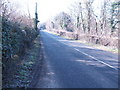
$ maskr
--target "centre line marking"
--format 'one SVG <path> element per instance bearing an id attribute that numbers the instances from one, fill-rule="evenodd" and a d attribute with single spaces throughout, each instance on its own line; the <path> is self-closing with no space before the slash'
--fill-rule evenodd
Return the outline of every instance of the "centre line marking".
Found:
<path id="1" fill-rule="evenodd" d="M 111 68 L 115 70 L 119 70 L 113 66 L 106 63 L 92 56 L 88 54 L 83 52 L 76 48 L 74 48 L 75 50 L 91 58 L 94 60 L 95 60 Z M 66 43 L 62 42 L 63 44 L 68 46 Z M 52 37 L 52 36 L 50 37 L 54 39 L 56 39 Z M 59 40 L 56 41 L 61 42 Z M 70 46 L 69 45 L 69 47 L 70 47 Z"/>

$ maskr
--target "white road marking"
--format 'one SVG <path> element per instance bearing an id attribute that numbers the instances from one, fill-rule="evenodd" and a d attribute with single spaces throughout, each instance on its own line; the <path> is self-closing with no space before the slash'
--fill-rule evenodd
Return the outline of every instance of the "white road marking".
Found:
<path id="1" fill-rule="evenodd" d="M 88 54 L 83 52 L 76 48 L 74 48 L 75 50 L 91 58 L 107 66 L 114 69 L 115 70 L 119 70 L 113 66 L 106 63 L 92 56 Z M 62 42 L 64 44 L 68 46 L 68 45 Z"/>
<path id="2" fill-rule="evenodd" d="M 74 48 L 75 50 L 91 58 L 94 60 L 95 60 L 109 67 L 114 69 L 115 70 L 119 70 L 113 66 L 106 63 L 92 56 L 88 54 L 83 52 L 76 48 Z M 57 40 L 57 41 L 61 43 L 61 41 L 60 41 L 55 38 L 53 38 L 52 36 L 50 37 Z M 68 46 L 66 43 L 62 42 L 63 44 Z"/>
<path id="3" fill-rule="evenodd" d="M 99 62 L 106 65 L 111 68 L 116 69 L 114 70 L 118 70 L 118 69 L 102 61 L 90 55 L 88 55 L 88 54 L 83 52 L 76 48 L 74 48 L 75 50 L 91 58 L 98 61 Z"/>

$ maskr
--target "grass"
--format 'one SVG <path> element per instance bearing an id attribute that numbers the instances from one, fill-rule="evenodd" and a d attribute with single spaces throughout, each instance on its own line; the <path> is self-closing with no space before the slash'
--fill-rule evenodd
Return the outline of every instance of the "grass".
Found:
<path id="1" fill-rule="evenodd" d="M 111 52 L 117 54 L 118 54 L 118 48 L 110 46 L 105 46 L 98 44 L 89 43 L 85 41 L 77 40 L 76 39 L 77 42 L 82 43 L 95 48 L 98 49 L 99 49 Z"/>
<path id="2" fill-rule="evenodd" d="M 13 87 L 28 87 L 33 77 L 32 73 L 33 69 L 33 67 L 34 67 L 36 62 L 39 58 L 40 54 L 40 47 L 41 47 L 39 38 L 41 37 L 39 35 L 34 41 L 33 46 L 32 44 L 31 48 L 28 49 L 25 56 L 24 57 L 23 62 L 19 64 L 16 74 L 15 73 L 14 78 L 13 81 L 14 79 L 13 84 L 12 82 L 10 86 Z"/>
<path id="3" fill-rule="evenodd" d="M 118 48 L 110 46 L 105 46 L 98 44 L 89 43 L 83 40 L 76 40 L 76 42 L 85 44 L 89 46 L 94 47 L 94 48 L 103 50 L 108 51 L 113 53 L 118 54 Z M 72 38 L 65 36 L 61 36 L 61 37 L 72 40 L 74 38 Z M 52 32 L 48 32 L 55 35 L 59 35 L 59 34 Z"/>

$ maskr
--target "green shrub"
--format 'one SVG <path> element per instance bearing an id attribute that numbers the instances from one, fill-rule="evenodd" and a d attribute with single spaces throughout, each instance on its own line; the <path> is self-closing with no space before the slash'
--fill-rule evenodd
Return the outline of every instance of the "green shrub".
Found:
<path id="1" fill-rule="evenodd" d="M 6 20 L 8 19 L 3 18 L 2 23 L 2 59 L 3 63 L 5 66 L 9 63 L 13 61 L 14 58 L 15 60 L 14 56 L 17 55 L 19 57 L 25 53 L 27 47 L 28 48 L 29 48 L 31 43 L 32 43 L 32 42 L 36 37 L 38 34 L 38 32 L 33 28 L 27 25 L 25 25 L 23 26 L 18 23 L 12 21 Z"/>

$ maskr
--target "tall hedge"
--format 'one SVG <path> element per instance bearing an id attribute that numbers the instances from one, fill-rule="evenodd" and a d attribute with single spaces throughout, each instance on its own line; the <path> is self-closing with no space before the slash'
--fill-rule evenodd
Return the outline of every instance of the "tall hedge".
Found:
<path id="1" fill-rule="evenodd" d="M 5 82 L 7 78 L 9 78 L 13 76 L 13 71 L 15 71 L 17 67 L 17 64 L 22 61 L 22 57 L 23 57 L 27 49 L 28 48 L 29 48 L 32 43 L 37 36 L 39 32 L 34 29 L 33 27 L 23 24 L 9 20 L 4 17 L 2 17 L 2 62 L 3 68 L 2 66 L 3 72 L 3 85 L 4 85 L 7 83 Z"/>

